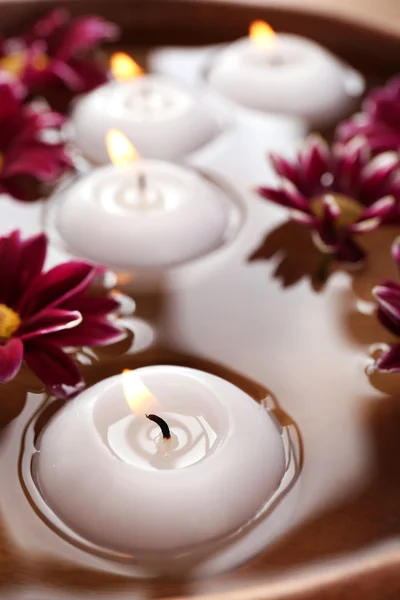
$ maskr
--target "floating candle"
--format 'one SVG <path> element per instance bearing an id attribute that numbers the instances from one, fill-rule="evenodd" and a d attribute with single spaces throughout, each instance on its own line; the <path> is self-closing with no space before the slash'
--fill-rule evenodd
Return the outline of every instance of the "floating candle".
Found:
<path id="1" fill-rule="evenodd" d="M 228 197 L 217 187 L 193 170 L 164 162 L 147 160 L 132 162 L 138 155 L 128 139 L 116 130 L 112 130 L 107 137 L 110 155 L 115 164 L 96 169 L 75 182 L 57 196 L 50 210 L 53 222 L 53 228 L 63 246 L 68 252 L 120 270 L 138 271 L 149 269 L 163 269 L 184 263 L 213 251 L 224 243 L 232 215 L 231 203 Z"/>
<path id="2" fill-rule="evenodd" d="M 322 47 L 312 41 L 295 35 L 277 34 L 265 23 L 259 21 L 252 24 L 249 37 L 238 41 L 225 48 L 213 59 L 208 72 L 208 80 L 215 90 L 236 103 L 246 107 L 267 112 L 288 114 L 301 117 L 311 125 L 323 126 L 333 122 L 347 113 L 364 90 L 364 81 L 361 75 L 348 67 Z"/>
<path id="3" fill-rule="evenodd" d="M 248 560 L 259 548 L 253 529 L 262 528 L 270 529 L 274 514 L 263 513 L 278 491 L 288 468 L 281 428 L 267 410 L 234 385 L 218 377 L 197 370 L 172 366 L 150 366 L 109 378 L 90 388 L 65 406 L 51 421 L 42 434 L 35 470 L 35 477 L 43 498 L 55 517 L 62 522 L 63 530 L 86 541 L 94 549 L 108 550 L 114 558 L 131 557 L 135 564 L 149 569 L 148 574 L 196 570 L 202 562 L 212 563 L 214 555 L 222 568 Z M 160 421 L 168 424 L 169 438 L 160 426 Z M 151 409 L 154 420 L 145 417 Z"/>
<path id="4" fill-rule="evenodd" d="M 106 164 L 109 160 L 104 141 L 107 130 L 111 128 L 117 128 L 129 138 L 144 158 L 176 159 L 196 150 L 212 139 L 219 131 L 220 127 L 216 117 L 205 104 L 193 97 L 187 89 L 164 77 L 143 74 L 140 68 L 131 58 L 119 52 L 110 62 L 116 80 L 100 87 L 77 102 L 71 118 L 74 140 L 86 157 L 97 164 Z"/>

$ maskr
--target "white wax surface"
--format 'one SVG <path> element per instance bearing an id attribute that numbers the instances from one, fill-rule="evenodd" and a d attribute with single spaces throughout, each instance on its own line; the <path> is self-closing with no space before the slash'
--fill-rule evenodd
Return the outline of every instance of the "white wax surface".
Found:
<path id="1" fill-rule="evenodd" d="M 242 39 L 226 47 L 210 61 L 210 66 L 207 78 L 211 86 L 220 93 L 234 102 L 246 107 L 263 111 L 295 115 L 305 119 L 309 123 L 316 126 L 324 126 L 340 118 L 352 108 L 355 98 L 359 97 L 364 90 L 364 80 L 360 74 L 348 68 L 325 49 L 310 40 L 295 35 L 278 34 L 275 48 L 267 49 L 255 48 L 249 38 Z"/>
<path id="2" fill-rule="evenodd" d="M 255 518 L 279 486 L 285 472 L 285 454 L 280 430 L 266 409 L 237 387 L 220 378 L 197 370 L 172 366 L 151 366 L 134 371 L 156 397 L 159 403 L 157 414 L 170 422 L 171 432 L 179 439 L 163 466 L 160 456 L 158 426 L 144 418 L 132 417 L 123 396 L 121 376 L 112 377 L 92 387 L 70 402 L 54 417 L 42 434 L 36 476 L 42 495 L 54 513 L 76 533 L 98 546 L 134 556 L 140 563 L 140 558 L 154 558 L 166 564 L 175 560 L 180 552 L 189 552 L 210 555 L 219 543 L 230 544 L 240 530 Z M 115 450 L 118 439 L 112 429 L 128 420 L 133 427 L 129 434 L 122 426 L 120 446 Z M 129 455 L 125 458 L 121 446 L 130 445 Z M 254 552 L 251 546 L 245 552 L 244 560 Z"/>
<path id="3" fill-rule="evenodd" d="M 71 117 L 75 141 L 86 157 L 98 164 L 110 163 L 105 144 L 105 136 L 109 129 L 116 128 L 129 138 L 143 158 L 151 158 L 172 160 L 186 155 L 201 147 L 219 133 L 220 129 L 217 118 L 208 107 L 183 87 L 172 80 L 158 76 L 147 75 L 124 83 L 112 82 L 104 85 L 77 101 Z"/>
<path id="4" fill-rule="evenodd" d="M 186 262 L 210 252 L 222 245 L 231 215 L 230 201 L 221 191 L 193 170 L 163 162 L 143 161 L 124 168 L 111 166 L 98 168 L 75 182 L 60 195 L 55 215 L 55 226 L 63 242 L 71 253 L 114 268 L 130 270 L 137 269 L 165 268 Z M 148 207 L 143 207 L 138 196 L 138 175 L 140 171 L 146 176 Z"/>

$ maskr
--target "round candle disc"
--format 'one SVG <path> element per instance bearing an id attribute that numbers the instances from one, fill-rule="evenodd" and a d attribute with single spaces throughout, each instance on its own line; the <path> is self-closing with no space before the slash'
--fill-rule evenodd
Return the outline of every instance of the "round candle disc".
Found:
<path id="1" fill-rule="evenodd" d="M 117 168 L 112 165 L 96 169 L 89 174 L 74 182 L 53 199 L 50 210 L 51 218 L 51 227 L 57 234 L 58 240 L 69 253 L 118 270 L 132 271 L 166 269 L 183 264 L 212 252 L 225 243 L 233 218 L 237 213 L 236 207 L 229 197 L 218 187 L 192 170 L 168 163 L 153 161 L 145 161 L 125 168 Z M 145 178 L 145 182 L 140 183 L 140 178 Z"/>
<path id="2" fill-rule="evenodd" d="M 143 158 L 174 160 L 195 151 L 210 141 L 221 132 L 221 125 L 216 116 L 208 107 L 180 85 L 158 76 L 147 75 L 124 83 L 112 82 L 99 88 L 76 103 L 71 118 L 73 140 L 87 158 L 97 164 L 106 164 L 110 163 L 105 144 L 105 137 L 109 129 L 117 129 L 128 137 Z"/>
<path id="3" fill-rule="evenodd" d="M 151 366 L 129 372 L 135 383 L 136 395 L 129 400 L 124 395 L 123 375 L 114 376 L 95 385 L 64 406 L 41 433 L 38 452 L 34 457 L 33 475 L 44 503 L 39 508 L 64 535 L 94 551 L 114 560 L 129 559 L 152 574 L 180 572 L 187 570 L 216 572 L 245 561 L 260 550 L 283 517 L 287 519 L 293 507 L 282 506 L 275 520 L 274 515 L 281 495 L 296 474 L 291 465 L 291 446 L 286 444 L 284 431 L 269 411 L 236 386 L 216 376 L 193 369 L 171 366 Z M 138 415 L 138 398 L 149 410 L 157 412 L 156 421 L 146 419 L 147 410 Z M 169 427 L 170 439 L 164 439 L 157 422 L 161 417 Z"/>

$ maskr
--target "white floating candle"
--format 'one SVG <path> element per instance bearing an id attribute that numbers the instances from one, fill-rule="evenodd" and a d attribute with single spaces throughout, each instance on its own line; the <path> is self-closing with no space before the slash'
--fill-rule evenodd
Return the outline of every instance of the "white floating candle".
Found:
<path id="1" fill-rule="evenodd" d="M 241 563 L 249 558 L 259 549 L 253 530 L 266 527 L 273 514 L 263 515 L 263 511 L 279 489 L 287 468 L 282 431 L 268 411 L 240 389 L 223 379 L 197 370 L 172 366 L 151 366 L 109 378 L 90 388 L 65 406 L 51 421 L 41 436 L 35 471 L 35 478 L 46 504 L 70 535 L 79 537 L 96 548 L 114 552 L 114 558 L 130 556 L 135 564 L 149 568 L 153 573 L 185 571 L 226 552 L 227 560 L 224 565 Z M 150 411 L 158 411 L 154 422 L 145 416 Z M 165 423 L 164 437 L 158 422 Z"/>
<path id="2" fill-rule="evenodd" d="M 127 56 L 118 53 L 112 61 L 113 71 L 118 81 L 114 81 L 98 88 L 78 101 L 72 114 L 71 119 L 74 141 L 88 159 L 98 164 L 107 164 L 109 160 L 104 141 L 107 130 L 111 128 L 117 128 L 128 137 L 143 157 L 170 160 L 179 158 L 198 149 L 219 133 L 220 127 L 216 117 L 205 104 L 193 97 L 187 89 L 166 78 L 160 76 L 144 75 L 138 71 L 138 65 Z"/>
<path id="3" fill-rule="evenodd" d="M 287 114 L 300 117 L 315 126 L 324 126 L 339 119 L 351 109 L 356 98 L 360 96 L 364 90 L 364 81 L 361 75 L 345 65 L 325 49 L 312 41 L 295 35 L 277 34 L 265 23 L 257 21 L 250 28 L 250 37 L 239 40 L 225 48 L 213 59 L 208 72 L 208 80 L 214 89 L 237 104 L 250 108 L 268 112 Z"/>
<path id="4" fill-rule="evenodd" d="M 60 194 L 51 208 L 52 223 L 63 246 L 69 253 L 86 258 L 119 270 L 163 269 L 184 263 L 213 251 L 224 243 L 231 217 L 230 201 L 222 191 L 191 169 L 160 161 L 134 161 L 135 150 L 128 140 L 117 131 L 111 131 L 108 137 L 108 144 L 112 158 L 116 164 L 98 168 L 78 180 Z"/>

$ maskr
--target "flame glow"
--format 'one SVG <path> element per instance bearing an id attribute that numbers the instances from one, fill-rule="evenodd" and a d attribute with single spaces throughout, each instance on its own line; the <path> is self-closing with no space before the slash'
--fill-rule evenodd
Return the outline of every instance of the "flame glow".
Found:
<path id="1" fill-rule="evenodd" d="M 125 369 L 122 374 L 122 380 L 124 396 L 127 403 L 132 413 L 138 416 L 143 416 L 154 411 L 156 409 L 158 402 L 141 380 L 132 370 Z"/>
<path id="2" fill-rule="evenodd" d="M 249 34 L 251 41 L 254 45 L 256 47 L 264 50 L 270 48 L 275 44 L 276 40 L 276 35 L 274 31 L 270 25 L 264 21 L 258 20 L 253 22 L 252 22 L 249 28 Z"/>
<path id="3" fill-rule="evenodd" d="M 140 156 L 133 145 L 126 136 L 125 136 L 119 131 L 115 129 L 110 129 L 106 135 L 106 145 L 109 156 L 112 163 L 117 166 L 122 166 L 130 164 L 135 161 L 140 160 Z"/>
<path id="4" fill-rule="evenodd" d="M 117 52 L 112 55 L 110 59 L 110 66 L 114 79 L 121 82 L 123 81 L 127 81 L 140 76 L 144 73 L 143 69 L 129 56 L 126 54 L 121 52 Z"/>

